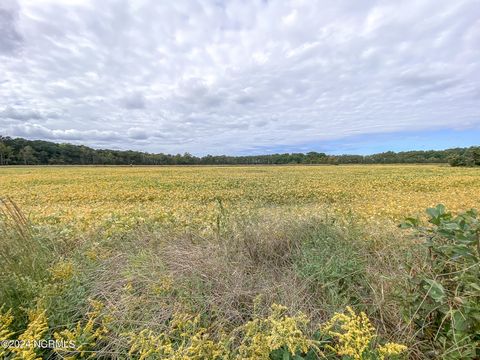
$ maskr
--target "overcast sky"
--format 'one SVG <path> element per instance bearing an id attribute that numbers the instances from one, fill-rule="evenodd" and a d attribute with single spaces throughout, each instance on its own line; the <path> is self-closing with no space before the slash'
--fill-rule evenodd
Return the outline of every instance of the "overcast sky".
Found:
<path id="1" fill-rule="evenodd" d="M 392 149 L 399 150 L 473 145 L 480 143 L 480 0 L 313 1 L 221 1 L 168 1 L 0 0 L 0 134 L 61 142 L 81 143 L 96 147 L 175 153 L 187 151 L 196 154 L 238 154 L 319 150 L 334 153 L 350 152 L 365 153 Z"/>

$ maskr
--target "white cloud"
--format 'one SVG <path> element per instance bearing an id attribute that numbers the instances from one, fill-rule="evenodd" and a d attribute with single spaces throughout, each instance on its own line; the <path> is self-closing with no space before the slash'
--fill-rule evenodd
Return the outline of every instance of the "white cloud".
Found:
<path id="1" fill-rule="evenodd" d="M 284 1 L 276 2 L 231 0 L 219 2 L 184 0 L 172 2 L 107 0 L 99 2 L 90 1 L 24 0 L 18 3 L 8 0 L 0 8 L 0 89 L 0 134 L 79 142 L 92 145 L 163 152 L 234 153 L 283 144 L 301 148 L 302 144 L 338 139 L 350 136 L 402 131 L 456 128 L 480 124 L 480 22 L 479 0 L 364 1 L 353 4 L 349 1 Z"/>

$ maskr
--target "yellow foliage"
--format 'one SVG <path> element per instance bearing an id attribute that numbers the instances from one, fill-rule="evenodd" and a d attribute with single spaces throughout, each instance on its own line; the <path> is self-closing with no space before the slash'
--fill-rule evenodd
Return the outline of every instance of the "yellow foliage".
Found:
<path id="1" fill-rule="evenodd" d="M 194 316 L 183 313 L 175 313 L 163 332 L 155 333 L 150 329 L 123 334 L 128 340 L 129 346 L 128 357 L 140 360 L 156 359 L 177 360 L 203 360 L 207 359 L 218 360 L 268 360 L 274 350 L 285 349 L 292 355 L 300 353 L 304 354 L 313 349 L 321 356 L 320 344 L 325 352 L 333 351 L 338 357 L 347 356 L 355 360 L 375 358 L 381 360 L 401 354 L 407 350 L 406 346 L 390 342 L 380 346 L 375 346 L 375 330 L 368 318 L 363 312 L 357 315 L 349 306 L 345 313 L 336 313 L 321 329 L 335 339 L 334 343 L 325 344 L 312 339 L 304 332 L 309 322 L 305 315 L 300 313 L 295 316 L 288 316 L 286 307 L 274 304 L 271 308 L 270 314 L 266 317 L 255 316 L 252 320 L 233 330 L 231 339 L 222 333 L 216 340 L 201 323 L 200 315 Z M 86 315 L 86 321 L 79 321 L 73 330 L 66 329 L 53 334 L 57 344 L 64 344 L 66 347 L 58 347 L 53 350 L 64 359 L 72 360 L 97 358 L 97 351 L 108 332 L 107 325 L 108 317 L 102 315 L 103 304 L 97 301 L 91 301 L 91 310 Z M 12 355 L 11 360 L 41 360 L 34 343 L 43 340 L 48 330 L 46 311 L 35 310 L 29 312 L 29 322 L 25 331 L 17 338 L 28 346 L 0 349 L 1 357 Z M 13 333 L 8 329 L 14 319 L 10 311 L 4 313 L 0 307 L 0 340 L 10 339 Z M 232 346 L 238 340 L 239 346 Z"/>
<path id="2" fill-rule="evenodd" d="M 355 360 L 370 359 L 366 352 L 378 354 L 380 359 L 384 360 L 386 356 L 398 355 L 407 349 L 406 346 L 394 343 L 388 343 L 382 346 L 375 348 L 374 341 L 376 337 L 375 329 L 365 313 L 356 314 L 351 308 L 347 306 L 346 313 L 336 313 L 327 323 L 323 325 L 322 330 L 334 338 L 336 342 L 333 346 L 329 346 L 335 353 L 341 356 L 349 356 Z"/>
<path id="3" fill-rule="evenodd" d="M 44 336 L 48 330 L 48 319 L 44 310 L 37 309 L 29 312 L 29 323 L 26 329 L 18 338 L 23 344 L 23 346 L 17 347 L 13 347 L 11 350 L 14 355 L 13 359 L 17 360 L 41 360 L 41 357 L 37 357 L 37 348 L 34 343 L 44 339 Z"/>
<path id="4" fill-rule="evenodd" d="M 13 335 L 13 331 L 12 333 L 9 328 L 14 319 L 12 315 L 11 314 L 11 309 L 9 310 L 5 313 L 3 311 L 3 307 L 4 306 L 0 307 L 0 341 L 4 340 L 8 340 Z M 3 357 L 6 353 L 7 352 L 5 348 L 6 347 L 0 346 L 0 357 Z"/>
<path id="5" fill-rule="evenodd" d="M 349 307 L 347 307 L 347 314 L 340 313 L 336 313 L 328 323 L 324 325 L 323 330 L 333 337 L 337 339 L 338 343 L 334 347 L 335 351 L 340 355 L 345 355 L 350 356 L 356 360 L 360 360 L 372 341 L 375 337 L 375 329 L 371 324 L 366 314 L 362 312 L 358 315 Z M 336 330 L 337 326 L 340 329 Z"/>
<path id="6" fill-rule="evenodd" d="M 2 183 L 0 196 L 10 195 L 35 222 L 50 224 L 71 224 L 82 230 L 101 225 L 110 233 L 131 228 L 148 221 L 164 222 L 181 227 L 189 226 L 214 227 L 220 211 L 217 199 L 221 199 L 224 210 L 233 216 L 247 215 L 252 212 L 275 208 L 280 211 L 293 211 L 297 216 L 317 214 L 325 208 L 341 213 L 353 213 L 367 220 L 378 219 L 402 220 L 406 215 L 423 214 L 425 208 L 442 202 L 452 211 L 475 207 L 480 201 L 480 175 L 478 170 L 435 165 L 354 165 L 350 166 L 318 166 L 200 167 L 84 167 L 0 168 Z M 93 247 L 86 255 L 96 259 L 100 254 Z"/>
<path id="7" fill-rule="evenodd" d="M 53 280 L 58 281 L 63 281 L 68 280 L 73 276 L 74 272 L 74 266 L 72 262 L 70 261 L 60 261 L 60 262 L 54 265 L 50 270 Z"/>
<path id="8" fill-rule="evenodd" d="M 13 333 L 9 330 L 9 326 L 10 326 L 13 320 L 13 315 L 11 315 L 11 309 L 9 309 L 5 314 L 3 311 L 3 307 L 4 306 L 0 307 L 0 340 L 5 340 L 10 338 L 10 337 Z"/>
<path id="9" fill-rule="evenodd" d="M 103 303 L 91 299 L 90 303 L 92 310 L 86 314 L 86 322 L 82 321 L 78 322 L 73 330 L 66 329 L 62 331 L 53 333 L 55 340 L 62 342 L 67 346 L 63 348 L 60 347 L 55 349 L 58 354 L 71 359 L 95 358 L 96 354 L 94 350 L 108 332 L 106 325 L 106 319 L 101 316 L 101 312 L 103 308 Z M 75 348 L 73 349 L 69 347 L 69 344 L 74 344 Z"/>
<path id="10" fill-rule="evenodd" d="M 73 225 L 79 231 L 101 225 L 107 235 L 130 229 L 149 220 L 180 227 L 197 226 L 209 230 L 218 225 L 218 218 L 225 213 L 235 217 L 247 216 L 260 210 L 291 212 L 298 217 L 314 215 L 325 209 L 343 214 L 351 212 L 368 221 L 385 219 L 398 220 L 441 202 L 453 211 L 473 207 L 480 202 L 480 173 L 475 169 L 464 169 L 433 165 L 375 165 L 377 166 L 207 167 L 84 167 L 0 168 L 1 183 L 0 196 L 10 195 L 35 223 L 46 224 Z M 244 359 L 267 359 L 272 350 L 284 347 L 292 353 L 305 352 L 317 344 L 303 333 L 308 321 L 304 315 L 287 316 L 285 308 L 275 305 L 267 318 L 254 318 L 240 328 L 245 335 L 240 342 L 239 355 L 227 351 L 227 339 L 215 339 L 199 322 L 199 317 L 177 314 L 163 334 L 156 334 L 148 329 L 130 335 L 130 353 L 144 359 L 161 355 L 168 359 L 188 359 L 237 357 Z M 324 326 L 337 342 L 331 348 L 340 355 L 361 359 L 364 352 L 370 349 L 383 359 L 406 350 L 403 345 L 390 343 L 374 348 L 375 331 L 365 314 L 356 314 L 348 307 L 346 314 L 337 314 Z M 75 341 L 78 350 L 72 353 L 71 349 L 57 349 L 59 354 L 75 358 L 93 356 L 94 350 L 108 332 L 100 311 L 100 305 L 94 303 L 85 320 L 77 323 L 74 329 L 55 332 L 55 340 Z M 41 338 L 47 330 L 47 320 L 44 312 L 37 311 L 30 314 L 30 322 L 21 338 Z M 54 280 L 66 280 L 75 274 L 73 263 L 61 261 L 50 270 Z M 149 290 L 157 294 L 172 291 L 173 285 L 172 278 L 165 277 L 150 285 Z M 84 255 L 92 261 L 108 257 L 108 251 L 93 243 Z M 0 314 L 0 338 L 12 337 L 9 327 L 12 320 L 10 311 L 5 314 Z M 35 348 L 16 349 L 16 356 L 35 360 Z M 124 289 L 133 293 L 133 284 L 127 283 Z"/>
<path id="11" fill-rule="evenodd" d="M 150 287 L 151 291 L 156 294 L 159 295 L 166 293 L 167 293 L 172 290 L 173 286 L 173 280 L 171 276 L 162 276 L 157 282 L 153 283 Z"/>
<path id="12" fill-rule="evenodd" d="M 303 331 L 309 322 L 307 318 L 303 313 L 293 317 L 286 315 L 287 308 L 281 305 L 273 304 L 271 308 L 271 313 L 267 318 L 263 319 L 258 317 L 246 323 L 243 327 L 245 334 L 242 342 L 239 348 L 239 355 L 238 359 L 269 359 L 270 352 L 285 347 L 293 355 L 298 352 L 305 353 L 312 347 L 316 347 L 315 342 L 307 337 Z"/>
<path id="13" fill-rule="evenodd" d="M 381 346 L 378 347 L 378 351 L 380 356 L 380 359 L 382 360 L 390 356 L 393 356 L 398 355 L 406 351 L 407 347 L 404 345 L 399 344 L 395 343 L 386 343 L 385 345 Z"/>
<path id="14" fill-rule="evenodd" d="M 137 333 L 132 333 L 126 334 L 129 338 L 130 348 L 129 352 L 129 356 L 135 354 L 139 356 L 138 359 L 141 360 L 148 359 L 150 356 L 155 355 L 164 357 L 165 356 L 171 356 L 174 354 L 174 350 L 170 341 L 165 333 L 157 335 L 152 331 L 147 329 L 145 329 Z"/>
<path id="15" fill-rule="evenodd" d="M 228 350 L 226 344 L 226 340 L 216 341 L 212 340 L 206 328 L 200 326 L 200 316 L 193 317 L 188 314 L 179 313 L 175 314 L 167 329 L 160 334 L 155 334 L 151 330 L 145 329 L 138 333 L 130 333 L 126 334 L 129 339 L 130 347 L 129 356 L 136 355 L 139 360 L 150 359 L 187 360 L 220 359 L 224 359 L 228 358 Z"/>

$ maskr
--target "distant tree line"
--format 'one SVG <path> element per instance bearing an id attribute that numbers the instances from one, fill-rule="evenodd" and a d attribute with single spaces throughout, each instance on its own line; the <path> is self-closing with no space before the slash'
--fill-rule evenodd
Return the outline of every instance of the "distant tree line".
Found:
<path id="1" fill-rule="evenodd" d="M 480 147 L 472 147 L 468 148 L 458 149 L 459 151 L 457 153 L 453 154 L 449 157 L 449 162 L 451 166 L 480 166 Z"/>
<path id="2" fill-rule="evenodd" d="M 220 155 L 218 156 L 208 155 L 201 157 L 194 156 L 188 153 L 172 155 L 161 153 L 157 154 L 134 151 L 104 150 L 97 150 L 83 145 L 61 144 L 39 140 L 30 140 L 0 136 L 0 165 L 156 165 L 240 165 L 263 164 L 384 164 L 407 163 L 449 163 L 453 166 L 480 166 L 480 147 L 456 148 L 438 151 L 431 150 L 427 151 L 387 152 L 364 156 L 360 155 L 329 155 L 317 152 L 272 154 L 268 155 L 233 156 Z"/>

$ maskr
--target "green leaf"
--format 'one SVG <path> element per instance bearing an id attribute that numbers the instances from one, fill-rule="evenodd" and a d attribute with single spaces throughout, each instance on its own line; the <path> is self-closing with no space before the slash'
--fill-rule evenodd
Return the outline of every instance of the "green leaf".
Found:
<path id="1" fill-rule="evenodd" d="M 428 291 L 428 295 L 434 300 L 437 302 L 441 303 L 445 297 L 445 292 L 444 288 L 442 284 L 434 280 L 430 279 L 426 279 L 425 282 L 429 285 L 423 287 Z"/>
<path id="2" fill-rule="evenodd" d="M 468 327 L 468 322 L 464 315 L 458 310 L 454 310 L 453 312 L 452 310 L 452 318 L 453 326 L 455 330 L 461 332 L 465 331 Z"/>
<path id="3" fill-rule="evenodd" d="M 426 213 L 427 211 L 427 213 L 431 218 L 435 218 L 439 216 L 438 212 L 436 208 L 427 208 Z"/>
<path id="4" fill-rule="evenodd" d="M 420 222 L 418 218 L 408 217 L 404 219 L 406 220 L 400 224 L 400 228 L 409 228 L 418 227 L 420 224 Z"/>
<path id="5" fill-rule="evenodd" d="M 453 253 L 454 256 L 452 258 L 454 259 L 459 257 L 472 256 L 474 255 L 472 249 L 464 245 L 454 245 L 456 246 L 451 246 L 450 249 Z"/>
<path id="6" fill-rule="evenodd" d="M 469 286 L 474 289 L 478 291 L 480 291 L 480 285 L 476 283 L 472 282 L 468 283 L 468 285 Z"/>
<path id="7" fill-rule="evenodd" d="M 436 225 L 440 225 L 443 217 L 445 219 L 450 218 L 450 214 L 445 212 L 445 207 L 443 204 L 439 204 L 434 208 L 428 208 L 426 211 L 427 213 L 430 217 L 430 222 Z"/>

